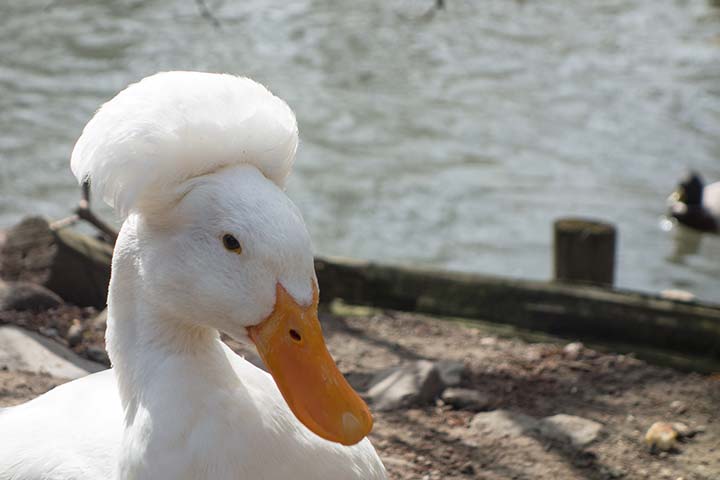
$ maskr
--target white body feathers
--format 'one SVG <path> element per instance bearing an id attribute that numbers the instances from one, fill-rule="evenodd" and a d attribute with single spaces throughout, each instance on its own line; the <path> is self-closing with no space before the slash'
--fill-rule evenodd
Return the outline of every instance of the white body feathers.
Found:
<path id="1" fill-rule="evenodd" d="M 0 415 L 0 480 L 94 480 L 103 479 L 126 480 L 246 480 L 385 479 L 384 470 L 367 438 L 354 447 L 344 447 L 321 439 L 300 425 L 285 404 L 270 376 L 234 354 L 217 340 L 216 348 L 224 353 L 225 365 L 216 365 L 213 359 L 184 358 L 164 359 L 163 367 L 147 379 L 154 382 L 153 389 L 144 392 L 146 403 L 135 413 L 135 422 L 128 435 L 123 436 L 125 425 L 124 411 L 120 404 L 114 370 L 108 370 L 65 384 L 28 403 L 2 411 Z M 188 374 L 205 373 L 210 366 L 227 370 L 240 381 L 232 382 L 222 375 L 208 377 L 200 376 L 187 382 Z"/>
<path id="2" fill-rule="evenodd" d="M 720 182 L 715 182 L 705 186 L 703 190 L 702 205 L 716 220 L 720 225 Z"/>

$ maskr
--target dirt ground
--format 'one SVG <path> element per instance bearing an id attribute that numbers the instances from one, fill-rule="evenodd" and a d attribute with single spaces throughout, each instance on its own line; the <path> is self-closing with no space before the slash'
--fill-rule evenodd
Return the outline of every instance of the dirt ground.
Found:
<path id="1" fill-rule="evenodd" d="M 483 392 L 491 398 L 490 409 L 503 409 L 539 418 L 560 413 L 576 415 L 604 424 L 600 438 L 585 449 L 534 435 L 491 434 L 473 429 L 469 424 L 477 412 L 452 409 L 438 400 L 434 405 L 392 412 L 375 413 L 376 425 L 371 437 L 393 479 L 545 479 L 552 480 L 587 479 L 720 480 L 720 376 L 703 376 L 652 366 L 630 356 L 598 352 L 588 348 L 564 349 L 568 341 L 550 338 L 529 342 L 485 324 L 470 327 L 462 323 L 407 314 L 340 307 L 321 315 L 328 345 L 342 371 L 349 373 L 358 388 L 377 370 L 406 361 L 419 359 L 464 361 L 468 373 L 461 386 Z M 92 317 L 94 312 L 85 309 L 38 315 L 0 316 L 0 322 L 19 323 L 63 340 L 63 333 L 76 317 L 85 328 L 82 341 L 73 346 L 81 354 L 102 341 Z M 48 376 L 0 371 L 0 406 L 21 403 L 63 382 Z M 700 432 L 670 452 L 650 452 L 643 439 L 647 428 L 656 421 L 681 422 Z"/>

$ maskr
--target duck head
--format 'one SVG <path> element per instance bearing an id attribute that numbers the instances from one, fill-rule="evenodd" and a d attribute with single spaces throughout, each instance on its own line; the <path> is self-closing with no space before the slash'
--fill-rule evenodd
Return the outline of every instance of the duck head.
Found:
<path id="1" fill-rule="evenodd" d="M 229 168 L 193 179 L 186 185 L 188 189 L 176 206 L 158 219 L 146 218 L 143 239 L 147 246 L 142 284 L 154 291 L 146 297 L 158 300 L 152 309 L 166 318 L 175 318 L 201 326 L 209 326 L 255 346 L 289 406 L 299 420 L 314 432 L 325 439 L 348 445 L 356 443 L 368 434 L 372 426 L 372 418 L 366 405 L 352 389 L 337 368 L 325 345 L 317 315 L 319 293 L 315 273 L 310 237 L 299 211 L 281 189 L 250 164 Z"/>
<path id="2" fill-rule="evenodd" d="M 681 181 L 675 191 L 668 198 L 669 215 L 682 224 L 693 229 L 703 232 L 716 232 L 719 227 L 717 221 L 703 205 L 703 198 L 704 182 L 698 173 L 690 171 Z"/>
<path id="3" fill-rule="evenodd" d="M 132 217 L 139 273 L 150 311 L 164 318 L 177 319 L 178 325 L 214 328 L 255 346 L 292 412 L 309 429 L 325 439 L 347 445 L 358 443 L 372 429 L 372 418 L 367 407 L 338 370 L 325 345 L 317 315 L 319 294 L 310 238 L 300 212 L 282 190 L 297 148 L 297 128 L 294 115 L 284 102 L 253 81 L 240 77 L 192 72 L 166 72 L 132 85 L 104 105 L 87 125 L 73 152 L 72 167 L 79 181 L 88 181 L 120 214 Z M 126 239 L 121 235 L 116 251 Z"/>
<path id="4" fill-rule="evenodd" d="M 676 190 L 672 193 L 668 199 L 668 202 L 671 207 L 675 204 L 680 203 L 689 206 L 700 206 L 702 203 L 702 197 L 704 185 L 702 179 L 698 173 L 690 171 L 680 182 Z"/>

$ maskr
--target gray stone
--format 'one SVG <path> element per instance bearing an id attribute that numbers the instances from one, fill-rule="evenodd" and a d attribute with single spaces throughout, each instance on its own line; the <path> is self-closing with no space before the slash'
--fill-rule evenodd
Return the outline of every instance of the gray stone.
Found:
<path id="1" fill-rule="evenodd" d="M 574 360 L 580 357 L 584 349 L 583 343 L 579 342 L 568 343 L 563 349 L 563 352 L 568 359 Z"/>
<path id="2" fill-rule="evenodd" d="M 110 361 L 107 353 L 105 349 L 99 347 L 93 346 L 89 346 L 86 351 L 86 356 L 95 362 L 100 363 L 104 365 L 110 365 Z"/>
<path id="3" fill-rule="evenodd" d="M 26 310 L 39 311 L 60 306 L 63 302 L 59 296 L 51 291 L 39 285 L 27 282 L 8 282 L 0 281 L 0 310 Z"/>
<path id="4" fill-rule="evenodd" d="M 0 326 L 0 368 L 11 371 L 24 371 L 36 373 L 45 373 L 55 377 L 74 379 L 105 369 L 105 366 L 88 360 L 79 356 L 62 345 L 37 333 L 24 330 L 15 326 Z"/>
<path id="5" fill-rule="evenodd" d="M 444 387 L 435 363 L 425 360 L 419 360 L 385 370 L 376 375 L 370 382 L 367 395 L 376 410 L 384 411 L 415 406 L 427 405 L 441 393 Z"/>
<path id="6" fill-rule="evenodd" d="M 99 331 L 103 331 L 106 329 L 107 319 L 107 309 L 103 309 L 92 321 L 92 326 L 95 330 Z"/>
<path id="7" fill-rule="evenodd" d="M 672 422 L 672 427 L 677 433 L 678 437 L 681 439 L 691 438 L 700 433 L 704 433 L 706 428 L 706 427 L 701 425 L 692 427 L 685 424 L 681 422 Z"/>
<path id="8" fill-rule="evenodd" d="M 493 436 L 502 437 L 518 437 L 538 430 L 538 420 L 530 416 L 520 413 L 500 409 L 490 412 L 477 413 L 471 422 L 470 428 L 479 432 Z"/>
<path id="9" fill-rule="evenodd" d="M 488 395 L 476 390 L 460 388 L 448 388 L 443 392 L 442 397 L 443 402 L 457 409 L 463 409 L 475 411 L 480 411 L 489 409 L 491 405 L 492 401 Z"/>
<path id="10" fill-rule="evenodd" d="M 688 407 L 686 403 L 680 400 L 676 400 L 672 402 L 671 401 L 670 408 L 671 410 L 674 414 L 679 415 L 686 413 Z"/>
<path id="11" fill-rule="evenodd" d="M 464 377 L 467 377 L 467 368 L 463 362 L 453 361 L 440 361 L 435 363 L 441 380 L 445 387 L 456 387 L 460 385 Z"/>
<path id="12" fill-rule="evenodd" d="M 595 421 L 576 416 L 564 414 L 558 414 L 541 419 L 538 424 L 540 434 L 545 437 L 554 440 L 564 442 L 568 441 L 575 447 L 582 448 L 596 440 L 602 431 L 603 425 Z"/>
<path id="13" fill-rule="evenodd" d="M 580 417 L 564 414 L 560 414 L 540 419 L 519 413 L 502 410 L 497 410 L 490 412 L 478 413 L 471 422 L 471 428 L 488 435 L 517 437 L 526 435 L 543 437 L 547 439 L 570 444 L 577 448 L 582 448 L 596 440 L 602 431 L 603 425 L 597 422 Z"/>
<path id="14" fill-rule="evenodd" d="M 69 346 L 73 347 L 77 345 L 82 341 L 83 337 L 83 330 L 81 322 L 77 319 L 74 319 L 72 324 L 68 330 L 66 337 Z"/>

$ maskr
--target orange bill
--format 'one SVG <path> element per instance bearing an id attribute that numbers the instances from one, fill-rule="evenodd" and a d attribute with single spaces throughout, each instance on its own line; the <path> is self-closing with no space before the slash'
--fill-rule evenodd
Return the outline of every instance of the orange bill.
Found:
<path id="1" fill-rule="evenodd" d="M 276 302 L 273 312 L 260 324 L 247 328 L 249 335 L 287 403 L 294 414 L 304 425 L 320 437 L 346 445 L 353 445 L 363 439 L 372 429 L 373 419 L 366 404 L 347 382 L 336 366 L 325 345 L 317 315 L 318 295 L 317 287 L 313 286 L 313 303 L 306 307 L 300 306 L 278 282 L 276 289 Z"/>

